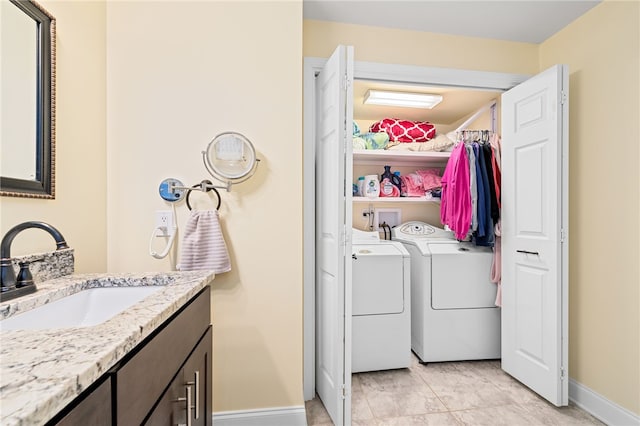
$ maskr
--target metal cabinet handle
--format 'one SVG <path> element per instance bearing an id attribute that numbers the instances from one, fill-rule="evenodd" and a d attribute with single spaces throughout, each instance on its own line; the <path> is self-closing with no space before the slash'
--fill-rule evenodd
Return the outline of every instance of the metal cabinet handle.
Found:
<path id="1" fill-rule="evenodd" d="M 516 252 L 526 254 L 539 255 L 539 252 L 535 252 L 523 250 L 516 250 Z"/>
<path id="2" fill-rule="evenodd" d="M 189 407 L 195 409 L 194 419 L 198 421 L 200 412 L 199 414 L 200 407 L 199 398 L 200 376 L 199 371 L 195 371 L 194 376 L 194 381 L 185 383 L 188 386 L 194 386 L 195 392 L 195 404 L 193 407 Z"/>
<path id="3" fill-rule="evenodd" d="M 199 415 L 200 407 L 199 398 L 200 376 L 199 371 L 195 371 L 194 375 L 195 387 L 195 419 L 197 420 L 199 419 Z"/>
<path id="4" fill-rule="evenodd" d="M 192 403 L 192 399 L 191 386 L 185 386 L 186 393 L 186 397 L 180 397 L 172 401 L 175 402 L 185 402 L 186 425 L 187 426 L 191 426 L 191 418 L 190 411 Z M 177 426 L 185 426 L 184 424 L 178 423 Z"/>
<path id="5" fill-rule="evenodd" d="M 185 409 L 187 426 L 191 426 L 191 415 L 190 411 L 191 407 L 192 399 L 191 387 L 190 386 L 186 386 L 186 405 Z"/>

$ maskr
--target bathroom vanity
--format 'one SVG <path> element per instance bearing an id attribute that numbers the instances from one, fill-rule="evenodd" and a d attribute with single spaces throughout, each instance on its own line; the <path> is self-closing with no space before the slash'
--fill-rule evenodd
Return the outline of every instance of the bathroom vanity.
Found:
<path id="1" fill-rule="evenodd" d="M 162 288 L 98 325 L 70 327 L 4 330 L 0 320 L 0 423 L 4 425 L 37 424 L 90 425 L 174 424 L 208 425 L 212 422 L 211 393 L 212 332 L 209 285 L 215 276 L 205 271 L 115 275 L 98 274 L 65 276 L 40 283 L 36 293 L 0 304 L 0 319 L 8 318 L 86 289 L 108 287 L 157 286 Z"/>

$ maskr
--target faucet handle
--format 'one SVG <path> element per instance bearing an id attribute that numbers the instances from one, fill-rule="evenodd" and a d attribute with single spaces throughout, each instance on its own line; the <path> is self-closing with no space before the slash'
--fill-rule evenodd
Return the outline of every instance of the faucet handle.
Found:
<path id="1" fill-rule="evenodd" d="M 34 285 L 32 274 L 28 266 L 33 263 L 38 262 L 45 260 L 44 256 L 41 257 L 35 258 L 28 260 L 17 262 L 20 268 L 18 274 L 16 278 L 16 288 L 24 287 L 28 285 Z"/>
<path id="2" fill-rule="evenodd" d="M 23 262 L 19 262 L 20 269 L 16 279 L 16 287 L 18 288 L 23 287 L 34 284 L 32 275 L 29 269 L 30 262 L 25 261 Z"/>

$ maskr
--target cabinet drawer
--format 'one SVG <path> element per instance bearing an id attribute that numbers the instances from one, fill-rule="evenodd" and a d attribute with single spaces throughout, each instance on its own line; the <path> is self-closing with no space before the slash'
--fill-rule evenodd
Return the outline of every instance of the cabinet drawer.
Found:
<path id="1" fill-rule="evenodd" d="M 116 402 L 117 424 L 128 425 L 141 424 L 150 409 L 161 396 L 166 388 L 207 329 L 210 324 L 210 290 L 207 286 L 203 291 L 190 302 L 180 313 L 164 326 L 146 345 L 118 370 L 116 377 Z"/>

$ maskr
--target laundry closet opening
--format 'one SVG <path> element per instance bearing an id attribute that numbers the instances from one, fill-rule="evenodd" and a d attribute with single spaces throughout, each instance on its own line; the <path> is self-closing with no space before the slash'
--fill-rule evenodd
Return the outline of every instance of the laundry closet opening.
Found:
<path id="1" fill-rule="evenodd" d="M 490 280 L 493 260 L 493 240 L 476 243 L 458 241 L 454 232 L 445 231 L 441 218 L 441 178 L 455 144 L 463 142 L 471 155 L 473 142 L 479 158 L 498 129 L 500 92 L 441 86 L 413 85 L 355 79 L 353 86 L 353 133 L 352 178 L 354 182 L 352 197 L 352 373 L 378 371 L 411 367 L 413 351 L 421 362 L 459 361 L 500 358 L 500 311 L 496 305 L 497 285 Z M 382 94 L 389 97 L 399 94 L 412 96 L 429 95 L 440 99 L 433 108 L 422 108 L 368 104 L 370 94 Z M 475 166 L 486 165 L 470 157 L 463 167 L 472 168 L 475 183 Z M 482 196 L 481 205 L 485 210 L 480 220 L 487 222 L 488 197 Z M 370 178 L 379 186 L 372 195 Z M 471 226 L 464 239 L 471 241 Z M 485 188 L 488 182 L 485 169 Z"/>
<path id="2" fill-rule="evenodd" d="M 455 134 L 455 130 L 494 130 L 500 128 L 500 94 L 524 80 L 529 76 L 520 75 L 420 67 L 395 64 L 363 63 L 355 62 L 354 70 L 352 112 L 354 121 L 362 133 L 367 132 L 373 123 L 387 117 L 416 121 L 427 121 L 434 124 L 437 135 Z M 315 204 L 315 80 L 326 60 L 322 58 L 305 58 L 304 119 L 305 136 L 304 223 L 305 269 L 304 388 L 305 400 L 311 400 L 315 394 L 315 355 L 316 349 L 315 322 L 315 223 L 318 219 Z M 378 230 L 383 239 L 383 233 L 375 219 L 385 217 L 384 210 L 391 210 L 391 216 L 402 222 L 419 221 L 442 227 L 440 220 L 440 205 L 437 200 L 418 199 L 409 197 L 374 202 L 364 197 L 352 197 L 351 227 L 365 231 Z M 356 185 L 359 176 L 382 173 L 385 164 L 392 166 L 392 171 L 399 171 L 401 175 L 413 173 L 418 169 L 431 168 L 444 169 L 451 148 L 447 151 L 407 158 L 407 152 L 384 150 L 371 150 L 365 154 L 353 153 L 352 178 Z M 433 109 L 418 109 L 364 104 L 364 98 L 369 90 L 382 90 L 442 94 L 443 101 Z"/>
<path id="3" fill-rule="evenodd" d="M 501 368 L 558 406 L 567 404 L 566 359 L 566 318 L 567 246 L 563 229 L 567 229 L 567 124 L 568 68 L 559 64 L 533 77 L 501 73 L 354 62 L 352 47 L 339 46 L 329 60 L 306 58 L 304 66 L 304 148 L 305 349 L 304 399 L 312 399 L 316 389 L 334 422 L 349 424 L 351 409 L 351 372 L 406 368 L 411 361 L 411 348 L 425 362 L 502 358 Z M 484 138 L 499 129 L 509 134 L 509 160 L 503 201 L 508 199 L 511 224 L 519 217 L 517 235 L 510 232 L 507 271 L 526 281 L 528 289 L 550 289 L 544 298 L 509 291 L 508 332 L 500 334 L 500 315 L 503 319 L 508 310 L 496 308 L 495 287 L 487 279 L 486 286 L 463 285 L 479 275 L 488 276 L 491 256 L 489 245 L 462 246 L 465 233 L 448 223 L 434 193 L 411 197 L 376 197 L 380 194 L 358 194 L 358 176 L 373 176 L 373 185 L 386 166 L 404 176 L 435 168 L 438 176 L 455 154 L 461 170 L 472 169 L 463 154 L 483 158 L 475 149 L 460 141 L 460 130 Z M 426 114 L 412 118 L 408 109 L 394 111 L 381 107 L 370 115 L 359 110 L 363 93 L 374 88 L 445 92 L 443 98 L 460 96 L 459 116 L 449 120 Z M 380 140 L 359 137 L 383 118 L 428 121 L 436 131 L 436 137 L 452 135 L 453 151 L 374 149 Z M 379 360 L 360 368 L 358 362 L 375 360 L 376 352 L 391 353 L 385 349 L 399 345 L 396 340 L 383 340 L 385 328 L 392 337 L 395 330 L 411 331 L 411 344 L 401 351 L 409 356 L 402 361 Z M 407 290 L 406 279 L 399 271 L 410 258 L 412 290 Z M 399 325 L 390 319 L 411 310 L 412 320 Z M 551 308 L 554 317 L 540 329 L 535 327 Z M 440 218 L 456 232 L 455 239 L 442 230 Z M 384 290 L 373 294 L 367 288 L 375 279 L 382 279 L 374 287 Z M 369 266 L 359 267 L 356 262 L 368 259 Z M 433 348 L 447 348 L 443 353 L 432 353 Z M 386 281 L 403 284 L 383 287 Z M 472 316 L 486 310 L 487 317 Z M 542 256 L 540 250 L 549 250 L 549 257 Z M 389 228 L 396 241 L 389 242 Z M 539 263 L 545 259 L 553 259 L 551 264 Z M 513 169 L 518 155 L 518 173 Z M 477 353 L 464 352 L 474 346 Z M 477 350 L 484 344 L 491 350 Z M 397 253 L 387 250 L 393 244 Z M 435 114 L 440 106 L 428 112 Z"/>

